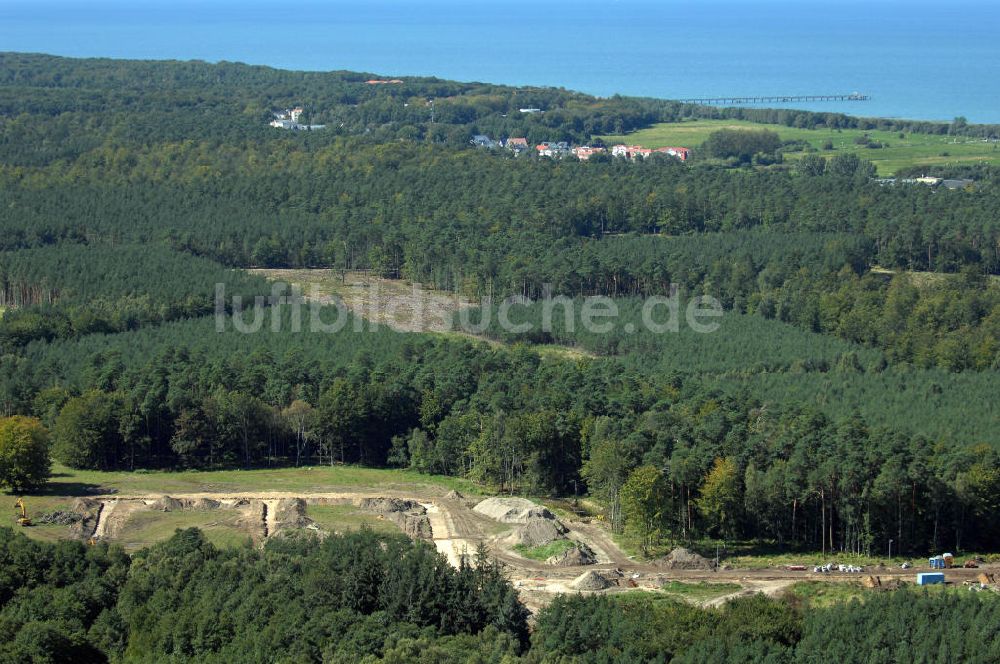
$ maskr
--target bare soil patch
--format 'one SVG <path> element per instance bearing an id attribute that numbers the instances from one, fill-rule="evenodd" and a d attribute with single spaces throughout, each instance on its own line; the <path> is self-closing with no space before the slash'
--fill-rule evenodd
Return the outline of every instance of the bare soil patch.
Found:
<path id="1" fill-rule="evenodd" d="M 404 332 L 431 332 L 448 333 L 458 329 L 455 323 L 457 313 L 475 306 L 472 301 L 454 294 L 427 288 L 418 283 L 380 278 L 364 272 L 344 272 L 330 269 L 251 269 L 250 273 L 259 274 L 273 281 L 281 281 L 299 286 L 305 299 L 328 304 L 341 303 L 356 316 Z"/>
<path id="2" fill-rule="evenodd" d="M 654 565 L 666 570 L 710 570 L 714 569 L 714 563 L 706 558 L 700 555 L 682 547 L 678 547 L 665 557 L 653 562 Z"/>

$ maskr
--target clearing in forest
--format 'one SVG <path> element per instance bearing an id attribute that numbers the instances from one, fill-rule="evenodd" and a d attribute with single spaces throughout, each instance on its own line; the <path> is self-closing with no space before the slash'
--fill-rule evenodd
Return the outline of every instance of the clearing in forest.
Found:
<path id="1" fill-rule="evenodd" d="M 456 294 L 424 287 L 423 285 L 402 280 L 381 278 L 364 271 L 346 271 L 323 268 L 301 269 L 272 269 L 256 268 L 248 271 L 263 276 L 273 282 L 283 282 L 301 287 L 304 299 L 325 302 L 337 299 L 355 316 L 403 332 L 434 333 L 474 338 L 494 345 L 498 342 L 485 336 L 463 331 L 459 316 L 473 311 L 481 304 Z M 552 344 L 535 345 L 540 354 L 575 359 L 593 356 L 580 348 Z M 477 314 L 470 314 L 470 322 L 478 321 Z"/>
<path id="2" fill-rule="evenodd" d="M 362 271 L 346 271 L 319 268 L 315 269 L 250 269 L 251 273 L 262 275 L 272 281 L 294 284 L 302 288 L 303 296 L 307 299 L 339 298 L 354 315 L 399 331 L 451 333 L 454 329 L 453 320 L 459 312 L 474 306 L 472 302 L 455 294 L 425 288 L 420 284 L 377 277 Z"/>
<path id="3" fill-rule="evenodd" d="M 34 539 L 109 540 L 132 551 L 169 538 L 177 528 L 198 527 L 217 546 L 261 545 L 272 538 L 311 532 L 321 537 L 366 527 L 381 533 L 398 533 L 430 543 L 454 565 L 473 558 L 481 547 L 503 564 L 526 606 L 537 611 L 562 592 L 651 594 L 714 607 L 731 598 L 758 592 L 778 594 L 797 582 L 812 581 L 820 593 L 829 584 L 850 586 L 850 591 L 828 591 L 831 597 L 856 594 L 861 575 L 819 574 L 757 563 L 738 569 L 665 565 L 659 560 L 646 561 L 630 556 L 618 545 L 602 523 L 558 509 L 556 514 L 539 503 L 520 498 L 502 497 L 484 499 L 469 481 L 396 470 L 377 470 L 342 466 L 242 471 L 201 471 L 141 473 L 78 471 L 58 466 L 45 494 L 27 497 L 29 512 L 38 525 L 20 530 Z M 579 553 L 571 557 L 554 555 L 539 561 L 519 550 L 518 543 L 547 545 L 564 541 Z M 885 581 L 911 578 L 914 572 L 879 566 L 872 571 Z M 952 569 L 948 578 L 956 583 L 975 578 L 979 570 Z"/>

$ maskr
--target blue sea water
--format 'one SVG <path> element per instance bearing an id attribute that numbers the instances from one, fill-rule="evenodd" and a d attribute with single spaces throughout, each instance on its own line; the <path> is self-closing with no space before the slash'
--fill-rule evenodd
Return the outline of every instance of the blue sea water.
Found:
<path id="1" fill-rule="evenodd" d="M 1000 122 L 1000 1 L 960 0 L 946 3 L 923 0 L 601 0 L 338 0 L 334 1 L 188 0 L 0 0 L 0 50 L 128 58 L 227 60 L 294 69 L 323 70 L 350 69 L 397 76 L 418 75 L 513 84 L 560 86 L 599 95 L 623 94 L 673 98 L 732 95 L 869 94 L 872 101 L 802 104 L 796 107 L 846 112 L 857 115 L 949 120 L 963 115 L 973 122 Z"/>

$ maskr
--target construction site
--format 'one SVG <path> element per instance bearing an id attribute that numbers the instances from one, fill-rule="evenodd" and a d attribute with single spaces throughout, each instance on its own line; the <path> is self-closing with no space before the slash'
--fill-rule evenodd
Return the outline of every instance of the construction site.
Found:
<path id="1" fill-rule="evenodd" d="M 177 528 L 198 527 L 218 546 L 263 545 L 268 539 L 292 536 L 326 536 L 364 527 L 387 533 L 401 533 L 413 539 L 428 541 L 454 566 L 473 563 L 480 550 L 502 563 L 525 604 L 535 612 L 561 593 L 609 593 L 639 591 L 673 594 L 703 606 L 717 606 L 732 598 L 755 593 L 778 595 L 800 581 L 851 585 L 876 590 L 891 590 L 916 581 L 924 566 L 866 568 L 833 564 L 815 568 L 799 565 L 734 569 L 681 547 L 655 560 L 636 560 L 621 549 L 601 521 L 562 513 L 559 517 L 546 506 L 525 498 L 466 496 L 455 490 L 426 486 L 404 491 L 355 490 L 338 492 L 212 492 L 157 494 L 110 493 L 55 499 L 47 496 L 36 503 L 49 507 L 29 516 L 23 500 L 18 501 L 14 523 L 38 539 L 75 539 L 89 543 L 110 542 L 133 551 L 169 537 Z M 948 568 L 947 582 L 984 590 L 997 588 L 990 564 L 977 568 Z"/>

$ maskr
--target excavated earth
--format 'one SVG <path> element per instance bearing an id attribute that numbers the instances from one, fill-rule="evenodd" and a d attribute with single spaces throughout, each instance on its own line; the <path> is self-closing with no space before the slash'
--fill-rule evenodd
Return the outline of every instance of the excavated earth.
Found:
<path id="1" fill-rule="evenodd" d="M 131 516 L 141 511 L 177 512 L 189 510 L 208 511 L 224 509 L 239 512 L 234 526 L 258 542 L 293 531 L 305 529 L 323 532 L 308 515 L 308 505 L 340 505 L 351 506 L 395 523 L 402 532 L 415 539 L 432 540 L 432 532 L 426 508 L 416 501 L 397 497 L 367 496 L 348 494 L 320 494 L 302 497 L 281 494 L 261 495 L 214 496 L 194 495 L 112 496 L 76 499 L 72 509 L 42 516 L 40 523 L 67 524 L 72 537 L 87 540 L 114 540 L 122 534 Z"/>
<path id="2" fill-rule="evenodd" d="M 68 535 L 85 540 L 115 540 L 127 532 L 130 516 L 142 511 L 229 510 L 239 513 L 234 525 L 257 543 L 304 530 L 322 536 L 326 533 L 309 516 L 310 506 L 347 506 L 393 523 L 412 538 L 430 541 L 454 566 L 474 561 L 474 555 L 480 547 L 502 564 L 528 608 L 538 610 L 559 594 L 582 592 L 622 592 L 634 589 L 657 591 L 670 581 L 740 584 L 740 591 L 710 600 L 706 605 L 717 605 L 732 597 L 754 592 L 779 593 L 796 581 L 861 582 L 860 575 L 823 575 L 777 568 L 732 570 L 715 570 L 711 561 L 686 549 L 677 549 L 658 561 L 638 562 L 625 555 L 600 524 L 572 518 L 562 523 L 547 509 L 524 498 L 490 498 L 476 503 L 455 492 L 416 500 L 411 496 L 359 491 L 348 493 L 314 493 L 302 495 L 287 493 L 204 493 L 179 495 L 103 495 L 76 499 L 71 509 L 42 516 L 41 523 L 66 524 Z M 529 560 L 512 548 L 518 544 L 532 548 L 558 540 L 571 540 L 573 547 L 544 561 Z M 871 571 L 880 575 L 883 586 L 912 579 L 915 570 L 881 569 Z M 986 570 L 949 569 L 949 582 L 975 581 L 977 574 L 996 567 Z"/>

